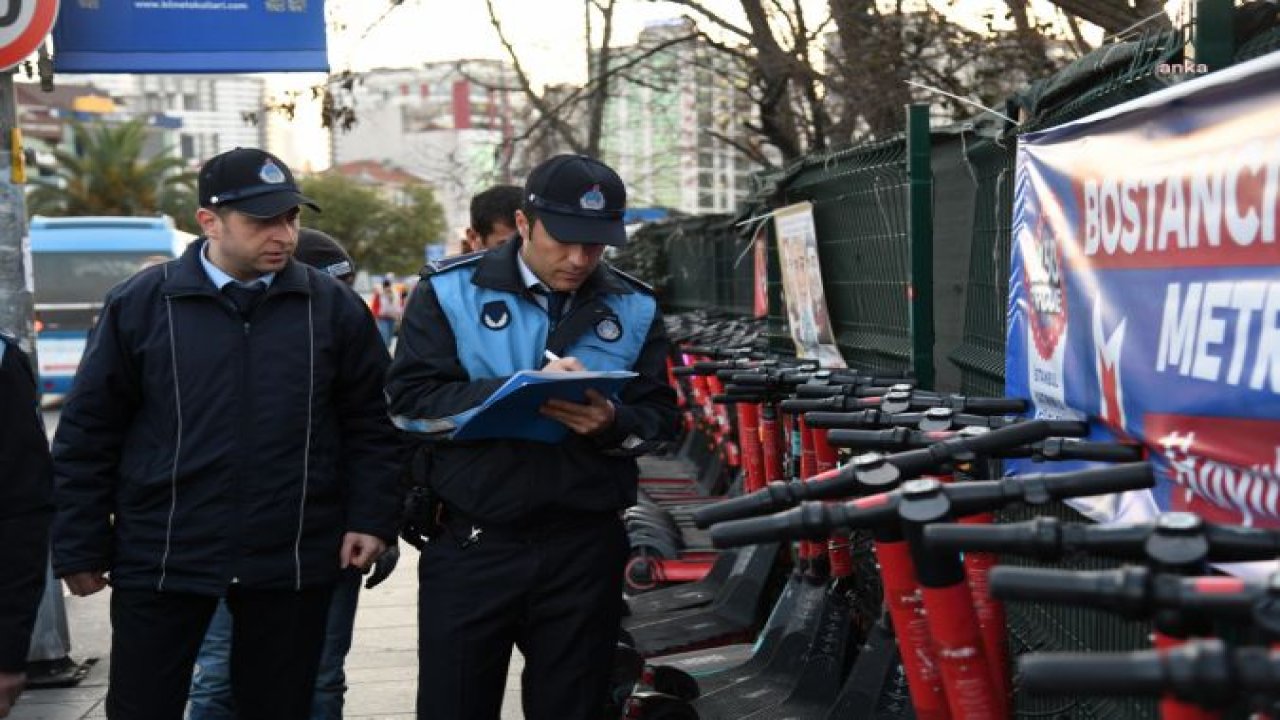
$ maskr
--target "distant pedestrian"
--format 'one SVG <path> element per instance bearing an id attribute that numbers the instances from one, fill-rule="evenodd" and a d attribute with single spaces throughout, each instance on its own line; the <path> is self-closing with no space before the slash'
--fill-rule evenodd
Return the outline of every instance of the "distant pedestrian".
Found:
<path id="1" fill-rule="evenodd" d="M 491 249 L 507 242 L 517 236 L 515 213 L 520 209 L 523 189 L 514 185 L 495 185 L 473 196 L 470 202 L 470 225 L 467 229 L 463 243 L 463 252 L 468 253 Z"/>
<path id="2" fill-rule="evenodd" d="M 344 664 L 351 645 L 362 575 L 354 568 L 348 568 L 341 573 L 333 592 L 311 710 L 311 720 L 341 720 L 343 716 L 344 695 L 347 688 Z M 220 601 L 197 657 L 191 688 L 188 720 L 232 720 L 237 717 L 231 690 L 230 661 L 233 621 L 225 602 Z M 341 245 L 328 234 L 311 228 L 300 228 L 294 259 L 323 271 L 350 286 L 355 282 L 356 263 Z M 394 569 L 399 557 L 398 546 L 393 542 L 377 560 L 365 587 L 371 588 L 385 580 Z M 364 304 L 357 298 L 351 298 L 363 310 Z"/>
<path id="3" fill-rule="evenodd" d="M 389 276 L 385 278 L 376 290 L 370 306 L 376 320 L 384 345 L 390 346 L 401 318 L 403 303 L 401 296 L 396 290 L 392 282 L 393 278 Z"/>
<path id="4" fill-rule="evenodd" d="M 25 687 L 28 650 L 47 571 L 49 522 L 52 516 L 52 471 L 48 443 L 38 405 L 37 381 L 29 359 L 17 346 L 15 338 L 0 331 L 0 457 L 4 470 L 0 475 L 0 579 L 0 718 L 7 717 Z"/>
<path id="5" fill-rule="evenodd" d="M 230 672 L 234 701 L 242 720 L 307 720 L 334 586 L 344 568 L 368 569 L 394 536 L 399 503 L 396 435 L 387 418 L 381 383 L 388 360 L 371 318 L 350 288 L 290 258 L 297 242 L 300 205 L 315 206 L 300 193 L 286 164 L 263 150 L 239 148 L 211 158 L 199 171 L 197 220 L 204 234 L 176 260 L 141 271 L 109 293 L 63 410 L 54 443 L 56 513 L 53 532 L 53 570 L 77 596 L 103 590 L 110 573 L 112 640 L 106 715 L 113 720 L 178 720 L 183 713 L 197 651 L 221 596 L 234 616 Z"/>

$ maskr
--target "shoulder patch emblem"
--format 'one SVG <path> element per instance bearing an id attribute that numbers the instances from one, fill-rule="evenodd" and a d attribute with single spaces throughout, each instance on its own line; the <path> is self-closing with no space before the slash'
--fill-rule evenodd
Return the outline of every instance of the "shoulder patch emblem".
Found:
<path id="1" fill-rule="evenodd" d="M 653 293 L 654 289 L 651 285 L 636 277 L 609 264 L 609 270 L 633 286 L 649 294 Z"/>
<path id="2" fill-rule="evenodd" d="M 511 320 L 511 314 L 505 302 L 500 300 L 496 300 L 485 304 L 482 309 L 482 315 L 481 319 L 484 326 L 491 330 L 500 330 L 508 326 Z"/>
<path id="3" fill-rule="evenodd" d="M 609 315 L 599 320 L 595 325 L 595 334 L 602 340 L 609 342 L 616 342 L 622 335 L 622 327 L 617 317 L 613 315 Z"/>
<path id="4" fill-rule="evenodd" d="M 480 259 L 484 255 L 484 251 L 480 251 L 471 253 L 434 260 L 425 264 L 419 273 L 421 277 L 425 278 L 431 275 L 456 268 L 469 266 Z"/>

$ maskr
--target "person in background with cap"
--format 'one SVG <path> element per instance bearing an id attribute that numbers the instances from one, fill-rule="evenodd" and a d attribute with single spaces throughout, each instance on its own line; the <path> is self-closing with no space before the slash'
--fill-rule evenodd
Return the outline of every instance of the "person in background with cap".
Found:
<path id="1" fill-rule="evenodd" d="M 470 223 L 462 243 L 462 252 L 467 253 L 488 250 L 503 244 L 511 239 L 517 234 L 515 216 L 521 205 L 523 192 L 521 187 L 513 185 L 495 185 L 473 196 L 469 204 Z"/>
<path id="2" fill-rule="evenodd" d="M 297 241 L 300 205 L 315 206 L 300 193 L 286 164 L 263 150 L 238 148 L 210 159 L 199 172 L 197 219 L 204 233 L 179 259 L 143 270 L 109 292 L 63 410 L 53 445 L 56 508 L 52 536 L 54 571 L 75 595 L 90 595 L 111 584 L 112 640 L 106 711 L 110 719 L 181 719 L 197 651 L 220 597 L 224 597 L 234 619 L 231 658 L 232 693 L 241 719 L 303 720 L 308 717 L 333 586 L 343 568 L 367 569 L 394 537 L 399 507 L 397 442 L 380 386 L 388 361 L 371 318 L 351 289 L 319 271 L 291 260 Z"/>
<path id="3" fill-rule="evenodd" d="M 37 379 L 29 360 L 17 345 L 16 339 L 0 330 L 0 457 L 5 469 L 0 475 L 0 718 L 7 717 L 25 686 L 28 651 L 45 582 L 48 559 L 49 524 L 52 513 L 52 473 L 48 442 L 39 409 Z"/>
<path id="4" fill-rule="evenodd" d="M 333 591 L 311 709 L 310 720 L 342 720 L 346 686 L 345 658 L 350 649 L 362 575 L 356 568 L 350 567 L 342 571 Z M 224 600 L 220 601 L 201 645 L 190 689 L 190 702 L 187 720 L 232 720 L 237 717 L 231 692 L 230 657 L 232 638 L 232 618 Z M 312 228 L 301 228 L 298 233 L 294 260 L 316 268 L 350 286 L 355 282 L 356 264 L 345 249 L 331 235 Z M 398 545 L 394 541 L 376 561 L 364 587 L 371 589 L 389 577 L 399 559 Z"/>
<path id="5" fill-rule="evenodd" d="M 513 644 L 524 654 L 523 707 L 526 720 L 597 720 L 604 706 L 620 620 L 622 576 L 629 549 L 619 512 L 636 501 L 638 471 L 634 456 L 676 436 L 679 415 L 664 370 L 669 346 L 652 290 L 600 261 L 606 245 L 624 245 L 625 187 L 613 169 L 589 157 L 561 154 L 538 165 L 526 180 L 523 208 L 515 215 L 519 238 L 487 252 L 450 258 L 428 265 L 407 306 L 399 345 L 388 378 L 387 392 L 393 416 L 401 427 L 436 425 L 479 405 L 516 371 L 632 370 L 639 374 L 614 399 L 592 393 L 587 404 L 550 400 L 541 411 L 573 431 L 558 445 L 511 439 L 438 444 L 433 450 L 428 484 L 443 503 L 440 525 L 419 561 L 419 662 L 417 717 L 435 720 L 497 720 Z"/>

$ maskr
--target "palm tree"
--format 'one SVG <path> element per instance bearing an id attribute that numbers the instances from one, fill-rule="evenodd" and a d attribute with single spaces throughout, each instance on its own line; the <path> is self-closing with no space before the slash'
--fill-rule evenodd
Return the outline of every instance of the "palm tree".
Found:
<path id="1" fill-rule="evenodd" d="M 191 194 L 195 174 L 183 171 L 186 163 L 180 158 L 160 155 L 146 159 L 143 155 L 146 138 L 146 127 L 142 121 L 137 120 L 113 125 L 101 123 L 90 126 L 73 123 L 73 134 L 76 153 L 54 150 L 60 184 L 39 185 L 29 193 L 28 202 L 31 214 L 60 215 L 151 215 L 161 212 L 175 194 Z"/>

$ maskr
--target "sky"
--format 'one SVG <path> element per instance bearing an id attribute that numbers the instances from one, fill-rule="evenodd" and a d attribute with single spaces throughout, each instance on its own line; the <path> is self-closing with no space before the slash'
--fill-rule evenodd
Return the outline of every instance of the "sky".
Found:
<path id="1" fill-rule="evenodd" d="M 391 0 L 327 0 L 329 56 L 332 71 L 362 71 L 380 67 L 410 67 L 426 62 L 473 58 L 508 59 L 488 18 L 485 0 L 406 0 L 394 7 Z M 585 77 L 586 60 L 583 45 L 583 0 L 492 0 L 509 38 L 536 85 L 558 82 L 581 83 Z M 290 161 L 321 170 L 327 163 L 327 139 L 319 126 L 317 109 L 302 105 L 298 119 L 287 124 L 285 146 L 280 149 Z M 616 10 L 614 44 L 631 44 L 647 22 L 678 18 L 689 10 L 667 1 L 622 0 Z M 931 3 L 959 22 L 975 23 L 985 9 L 1005 9 L 1002 0 L 956 0 Z M 324 80 L 321 74 L 270 76 L 268 94 L 279 96 L 290 90 L 303 90 Z M 732 23 L 745 24 L 739 0 L 701 0 Z M 828 0 L 802 0 L 813 18 L 824 18 Z M 1053 16 L 1055 10 L 1044 0 L 1033 0 L 1033 6 L 1043 15 Z"/>
<path id="2" fill-rule="evenodd" d="M 410 67 L 428 62 L 469 58 L 508 59 L 488 16 L 485 0 L 407 0 L 392 8 L 390 0 L 327 0 L 329 60 L 332 72 L 368 70 L 381 67 Z M 583 41 L 583 0 L 493 0 L 504 30 L 536 85 L 565 82 L 581 83 L 586 75 L 586 62 Z M 320 170 L 327 164 L 327 141 L 317 119 L 318 109 L 303 102 L 295 121 L 288 123 L 280 152 L 288 162 Z M 622 0 L 615 14 L 614 44 L 631 44 L 648 22 L 681 17 L 685 9 L 671 3 L 642 0 Z M 282 97 L 285 92 L 303 90 L 324 80 L 321 74 L 269 75 L 267 93 Z M 703 0 L 706 4 L 735 22 L 744 22 L 738 0 Z M 806 0 L 819 11 L 827 0 Z"/>

